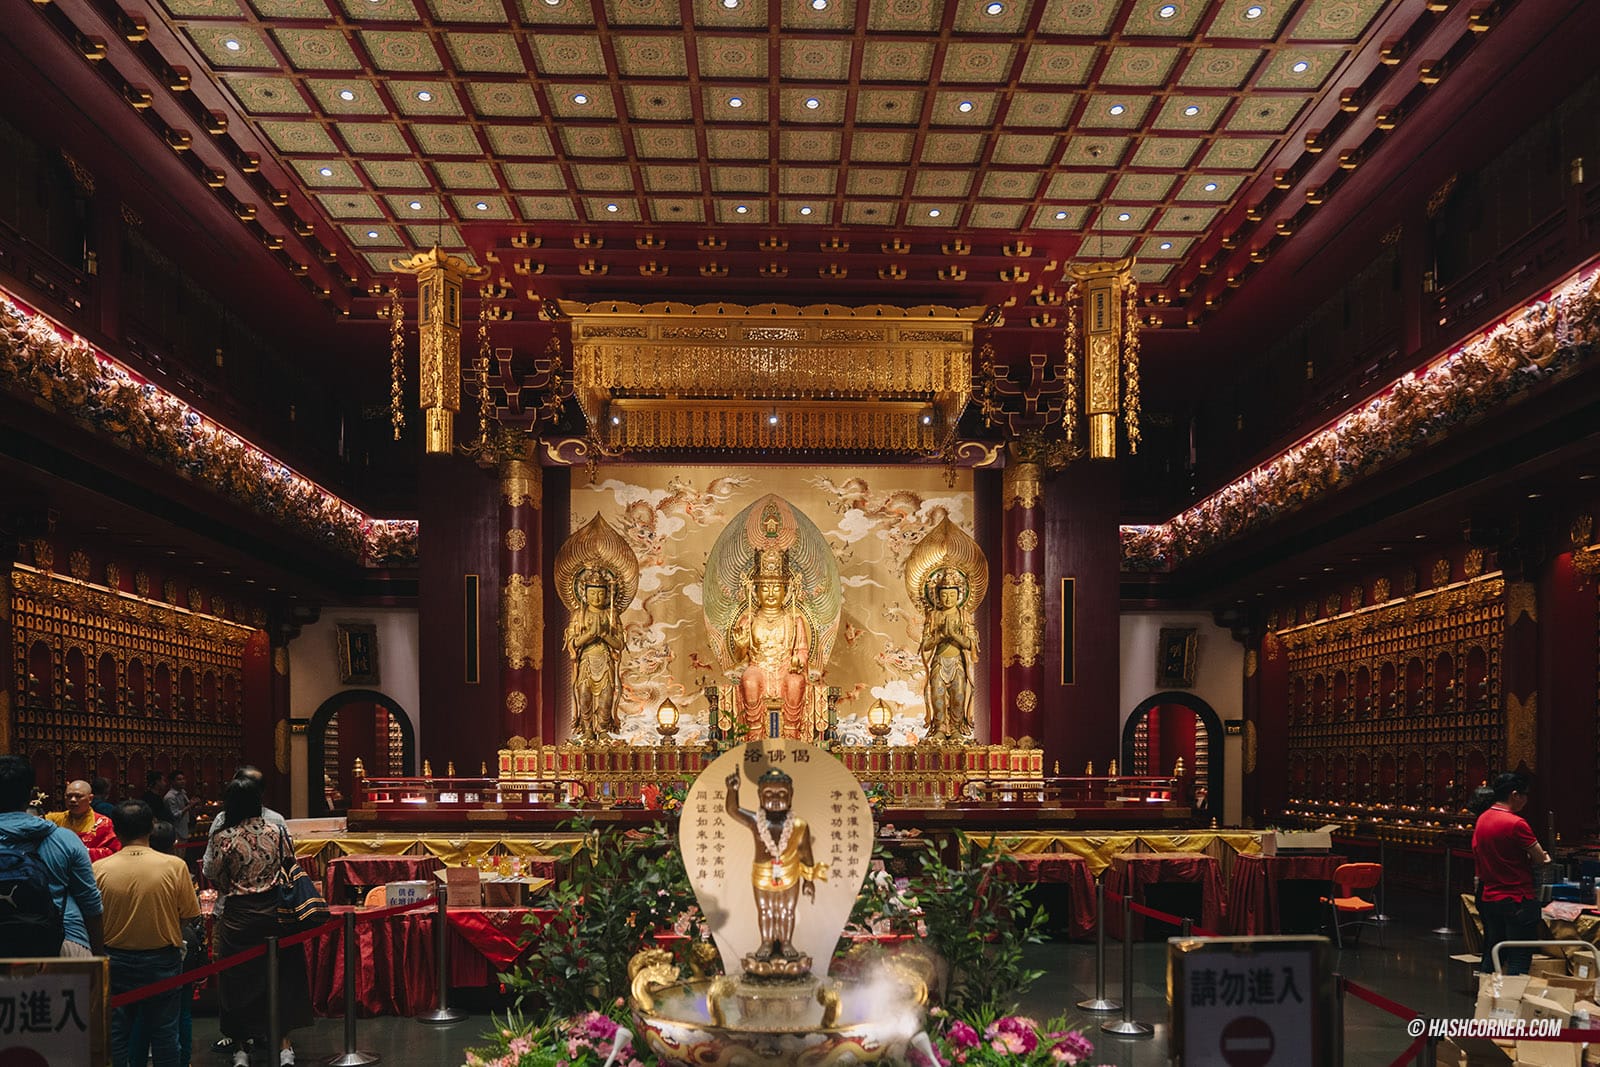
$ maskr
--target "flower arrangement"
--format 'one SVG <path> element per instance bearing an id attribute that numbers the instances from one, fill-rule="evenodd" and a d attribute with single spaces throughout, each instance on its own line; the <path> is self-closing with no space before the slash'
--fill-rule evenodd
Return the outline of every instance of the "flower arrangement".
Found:
<path id="1" fill-rule="evenodd" d="M 861 919 L 859 925 L 872 934 L 907 934 L 926 935 L 926 924 L 922 921 L 923 909 L 907 878 L 896 878 L 886 868 L 882 859 L 873 861 L 857 907 Z"/>
<path id="2" fill-rule="evenodd" d="M 636 1056 L 630 1031 L 625 1027 L 626 1008 L 619 997 L 607 1012 L 591 1011 L 572 1018 L 534 1026 L 513 1012 L 487 1036 L 489 1045 L 468 1051 L 465 1058 L 465 1067 L 601 1067 L 607 1063 L 618 1067 L 643 1067 L 644 1062 Z"/>
<path id="3" fill-rule="evenodd" d="M 892 796 L 888 787 L 882 782 L 869 782 L 863 784 L 862 788 L 867 800 L 869 808 L 875 819 L 881 816 L 888 810 Z"/>
<path id="4" fill-rule="evenodd" d="M 985 1024 L 951 1017 L 931 1042 L 932 1060 L 914 1046 L 910 1058 L 911 1067 L 1037 1067 L 1086 1064 L 1095 1048 L 1081 1030 L 1069 1029 L 1063 1016 L 1042 1024 L 1026 1016 L 1008 1015 Z"/>

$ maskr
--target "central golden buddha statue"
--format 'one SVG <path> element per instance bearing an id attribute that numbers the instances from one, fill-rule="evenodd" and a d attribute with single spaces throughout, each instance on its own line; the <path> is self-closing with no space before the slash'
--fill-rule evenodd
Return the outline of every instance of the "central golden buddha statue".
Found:
<path id="1" fill-rule="evenodd" d="M 735 685 L 735 710 L 738 720 L 753 739 L 773 735 L 770 710 L 779 711 L 777 736 L 809 740 L 816 734 L 812 694 L 837 635 L 842 597 L 836 561 L 818 528 L 779 497 L 768 494 L 733 519 L 719 537 L 708 558 L 703 593 L 705 619 L 714 652 Z"/>

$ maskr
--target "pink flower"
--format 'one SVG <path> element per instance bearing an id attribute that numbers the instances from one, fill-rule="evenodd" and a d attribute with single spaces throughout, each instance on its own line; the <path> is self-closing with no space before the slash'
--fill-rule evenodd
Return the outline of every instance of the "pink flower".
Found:
<path id="1" fill-rule="evenodd" d="M 978 1047 L 979 1041 L 979 1036 L 975 1029 L 963 1021 L 957 1020 L 951 1024 L 948 1033 L 948 1041 L 952 1048 L 962 1049 Z"/>
<path id="2" fill-rule="evenodd" d="M 508 1046 L 508 1051 L 512 1054 L 519 1057 L 530 1051 L 532 1047 L 532 1038 L 525 1034 L 512 1040 Z"/>
<path id="3" fill-rule="evenodd" d="M 1037 1038 L 1030 1033 L 1010 1032 L 1001 1032 L 996 1034 L 990 1043 L 990 1047 L 995 1051 L 1003 1054 L 1024 1055 L 1032 1052 L 1037 1043 Z"/>
<path id="4" fill-rule="evenodd" d="M 1074 1031 L 1063 1035 L 1051 1048 L 1052 1060 L 1069 1064 L 1079 1064 L 1088 1058 L 1094 1051 L 1093 1045 L 1081 1032 Z"/>

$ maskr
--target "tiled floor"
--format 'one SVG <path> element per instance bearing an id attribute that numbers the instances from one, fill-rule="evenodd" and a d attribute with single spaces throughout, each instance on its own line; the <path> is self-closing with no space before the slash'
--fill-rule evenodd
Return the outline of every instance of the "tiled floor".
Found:
<path id="1" fill-rule="evenodd" d="M 1052 943 L 1032 948 L 1033 965 L 1047 973 L 1025 998 L 1021 1009 L 1042 1019 L 1067 1011 L 1075 1025 L 1085 1025 L 1098 1050 L 1093 1062 L 1122 1067 L 1155 1067 L 1167 1064 L 1165 985 L 1165 944 L 1154 943 L 1135 945 L 1134 1017 L 1156 1026 L 1153 1038 L 1125 1039 L 1099 1033 L 1100 1017 L 1077 1011 L 1072 1005 L 1094 994 L 1094 946 L 1074 943 Z M 1336 969 L 1358 983 L 1429 1016 L 1470 1016 L 1473 1006 L 1460 971 L 1448 970 L 1448 954 L 1461 951 L 1460 939 L 1448 940 L 1392 923 L 1380 948 L 1373 930 L 1364 931 L 1361 945 L 1336 954 Z M 430 1026 L 407 1019 L 361 1020 L 358 1029 L 358 1047 L 378 1053 L 384 1063 L 400 1065 L 458 1065 L 464 1063 L 463 1053 L 489 1025 L 488 1015 L 479 1013 L 456 1025 Z M 1386 1067 L 1410 1044 L 1401 1021 L 1353 998 L 1347 1001 L 1345 1025 L 1345 1063 L 1354 1067 Z M 312 1029 L 294 1034 L 299 1064 L 320 1064 L 343 1049 L 343 1020 L 325 1018 Z M 215 1018 L 196 1018 L 194 1027 L 196 1067 L 226 1064 L 227 1060 L 209 1051 L 217 1035 Z M 1108 962 L 1108 996 L 1121 997 L 1120 951 L 1113 941 Z M 256 1065 L 269 1062 L 258 1055 Z"/>

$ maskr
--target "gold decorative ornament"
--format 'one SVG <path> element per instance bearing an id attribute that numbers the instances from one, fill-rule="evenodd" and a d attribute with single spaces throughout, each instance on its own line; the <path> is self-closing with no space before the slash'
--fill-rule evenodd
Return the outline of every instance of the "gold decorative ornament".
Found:
<path id="1" fill-rule="evenodd" d="M 1246 720 L 1243 725 L 1243 754 L 1243 773 L 1248 774 L 1254 773 L 1257 767 L 1258 735 L 1256 724 L 1253 720 Z"/>
<path id="2" fill-rule="evenodd" d="M 1506 603 L 1505 624 L 1508 629 L 1515 624 L 1525 615 L 1532 622 L 1538 622 L 1537 596 L 1535 587 L 1532 583 L 1510 582 L 1505 584 Z"/>
<path id="3" fill-rule="evenodd" d="M 398 288 L 390 287 L 388 291 L 390 299 L 388 310 L 390 322 L 391 360 L 391 418 L 393 439 L 399 442 L 405 423 L 404 398 L 404 311 Z"/>
<path id="4" fill-rule="evenodd" d="M 1484 565 L 1484 551 L 1480 548 L 1475 547 L 1468 550 L 1463 561 L 1463 574 L 1468 579 L 1475 579 L 1483 573 Z"/>
<path id="5" fill-rule="evenodd" d="M 1364 588 L 1360 585 L 1352 586 L 1349 593 L 1349 602 L 1352 609 L 1360 608 L 1363 604 L 1364 598 Z"/>
<path id="6" fill-rule="evenodd" d="M 49 570 L 54 564 L 54 552 L 53 547 L 49 541 L 41 538 L 33 541 L 32 546 L 32 553 L 35 566 L 43 570 Z"/>
<path id="7" fill-rule="evenodd" d="M 425 416 L 425 452 L 432 454 L 449 454 L 455 450 L 454 417 L 460 406 L 461 368 L 460 364 L 461 286 L 464 280 L 483 281 L 490 275 L 487 268 L 476 267 L 435 247 L 406 258 L 391 261 L 390 268 L 415 275 L 418 280 L 419 400 Z"/>
<path id="8" fill-rule="evenodd" d="M 543 587 L 538 575 L 508 575 L 501 591 L 500 606 L 500 620 L 503 654 L 506 666 L 512 669 L 527 667 L 543 669 Z"/>
<path id="9" fill-rule="evenodd" d="M 1041 654 L 1043 641 L 1043 602 L 1042 589 L 1035 574 L 1029 572 L 1018 576 L 1006 575 L 1002 587 L 1002 633 L 1001 650 L 1002 666 L 1019 665 L 1027 668 L 1036 665 Z"/>
<path id="10" fill-rule="evenodd" d="M 81 581 L 88 581 L 91 570 L 91 564 L 88 554 L 80 550 L 75 550 L 69 554 L 68 563 L 68 571 L 71 576 Z"/>
<path id="11" fill-rule="evenodd" d="M 507 710 L 514 715 L 519 715 L 525 712 L 528 703 L 526 694 L 520 691 L 513 691 L 506 695 L 505 702 Z"/>
<path id="12" fill-rule="evenodd" d="M 1431 574 L 1432 584 L 1436 586 L 1448 583 L 1451 576 L 1451 567 L 1448 559 L 1442 558 L 1434 562 Z"/>
<path id="13" fill-rule="evenodd" d="M 1023 552 L 1031 552 L 1037 549 L 1039 544 L 1039 538 L 1037 532 L 1031 529 L 1025 529 L 1018 532 L 1016 540 L 1019 550 Z"/>
<path id="14" fill-rule="evenodd" d="M 290 663 L 288 653 L 285 647 L 280 646 L 273 651 L 272 663 L 275 671 L 279 676 L 288 677 Z"/>
<path id="15" fill-rule="evenodd" d="M 795 448 L 832 451 L 865 449 L 923 454 L 938 453 L 952 437 L 970 396 L 973 325 L 986 309 L 974 308 L 813 305 L 586 304 L 562 301 L 549 314 L 572 321 L 575 395 L 602 447 L 633 450 Z"/>
<path id="16" fill-rule="evenodd" d="M 176 580 L 168 579 L 163 584 L 163 595 L 162 599 L 171 604 L 175 605 L 179 603 L 179 586 Z"/>
<path id="17" fill-rule="evenodd" d="M 197 612 L 203 611 L 205 606 L 205 600 L 202 591 L 196 587 L 191 587 L 188 592 L 188 603 L 191 610 Z"/>
<path id="18" fill-rule="evenodd" d="M 1373 597 L 1375 603 L 1382 603 L 1387 601 L 1390 597 L 1390 580 L 1385 577 L 1381 577 L 1375 580 L 1373 588 Z"/>
<path id="19" fill-rule="evenodd" d="M 509 430 L 501 435 L 499 446 L 499 479 L 502 505 L 512 507 L 525 506 L 535 509 L 542 507 L 542 469 L 537 460 L 538 437 L 519 431 Z"/>
<path id="20" fill-rule="evenodd" d="M 274 765 L 276 770 L 279 774 L 288 774 L 290 769 L 291 741 L 290 724 L 287 719 L 278 719 L 274 726 L 273 737 Z"/>
<path id="21" fill-rule="evenodd" d="M 133 580 L 134 592 L 141 597 L 147 597 L 150 595 L 151 583 L 148 573 L 141 569 L 134 572 Z"/>
<path id="22" fill-rule="evenodd" d="M 511 528 L 506 531 L 504 537 L 504 543 L 507 550 L 514 553 L 524 551 L 528 543 L 526 532 L 520 528 Z"/>
<path id="23" fill-rule="evenodd" d="M 1009 511 L 1014 507 L 1031 509 L 1037 506 L 1042 495 L 1042 466 L 1034 462 L 1009 463 L 1002 471 L 1002 497 L 1004 509 Z"/>
<path id="24" fill-rule="evenodd" d="M 619 729 L 620 662 L 625 643 L 619 615 L 630 605 L 637 591 L 639 575 L 638 561 L 625 539 L 597 513 L 588 523 L 572 534 L 556 553 L 554 579 L 557 595 L 570 614 L 563 636 L 563 647 L 572 664 L 572 734 L 580 740 L 607 737 Z"/>
<path id="25" fill-rule="evenodd" d="M 1023 689 L 1016 694 L 1015 703 L 1016 709 L 1025 714 L 1031 714 L 1038 706 L 1037 694 L 1033 690 Z"/>
<path id="26" fill-rule="evenodd" d="M 1246 679 L 1255 677 L 1258 670 L 1258 653 L 1253 649 L 1246 651 L 1244 666 L 1244 671 Z"/>
<path id="27" fill-rule="evenodd" d="M 1530 693 L 1525 701 L 1510 693 L 1505 693 L 1506 734 L 1505 767 L 1515 768 L 1524 763 L 1529 769 L 1537 769 L 1537 693 Z"/>
<path id="28" fill-rule="evenodd" d="M 907 556 L 904 573 L 907 592 L 923 611 L 924 623 L 919 648 L 925 675 L 925 724 L 929 737 L 964 739 L 973 735 L 972 705 L 978 672 L 979 636 L 973 617 L 986 595 L 989 577 L 987 562 L 977 542 L 946 517 L 920 540 Z"/>
<path id="29" fill-rule="evenodd" d="M 1075 380 L 1081 338 L 1083 373 L 1083 412 L 1088 428 L 1088 456 L 1093 459 L 1115 459 L 1118 415 L 1122 415 L 1130 453 L 1136 453 L 1140 442 L 1139 419 L 1140 397 L 1137 286 L 1132 276 L 1133 258 L 1068 266 L 1081 297 L 1081 320 L 1069 322 L 1067 343 L 1074 349 L 1065 359 Z M 1064 419 L 1072 427 L 1067 440 L 1075 440 L 1078 416 L 1076 388 L 1072 389 Z"/>

